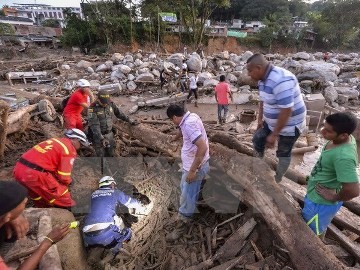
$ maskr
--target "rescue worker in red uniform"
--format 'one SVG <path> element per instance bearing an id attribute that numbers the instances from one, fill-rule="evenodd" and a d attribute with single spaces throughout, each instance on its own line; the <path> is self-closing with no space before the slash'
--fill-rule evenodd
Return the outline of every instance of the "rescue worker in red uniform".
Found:
<path id="1" fill-rule="evenodd" d="M 71 177 L 71 173 L 74 161 L 77 155 L 77 151 L 81 145 L 88 146 L 89 144 L 85 134 L 80 129 L 70 129 L 65 132 L 65 137 L 61 138 L 52 138 L 39 143 L 22 155 L 16 164 L 13 173 L 15 180 L 27 188 L 29 193 L 29 196 L 33 201 L 36 207 L 53 207 L 68 208 L 74 206 L 75 204 L 71 197 L 68 187 L 72 181 Z"/>
<path id="2" fill-rule="evenodd" d="M 94 97 L 90 89 L 90 82 L 84 79 L 80 79 L 77 83 L 78 88 L 76 90 L 70 97 L 66 104 L 63 112 L 65 128 L 68 129 L 76 128 L 84 131 L 81 114 L 84 108 L 88 108 L 90 104 L 94 101 Z"/>

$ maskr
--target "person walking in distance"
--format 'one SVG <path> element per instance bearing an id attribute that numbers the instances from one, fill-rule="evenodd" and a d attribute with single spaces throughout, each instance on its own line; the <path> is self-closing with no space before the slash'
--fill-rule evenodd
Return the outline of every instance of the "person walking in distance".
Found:
<path id="1" fill-rule="evenodd" d="M 218 105 L 218 120 L 219 124 L 222 124 L 226 122 L 227 112 L 228 114 L 229 100 L 229 96 L 231 100 L 233 103 L 233 98 L 232 93 L 231 93 L 229 84 L 225 81 L 225 75 L 221 75 L 220 77 L 220 81 L 216 87 L 215 88 L 215 98 Z M 223 110 L 225 112 L 222 114 Z"/>

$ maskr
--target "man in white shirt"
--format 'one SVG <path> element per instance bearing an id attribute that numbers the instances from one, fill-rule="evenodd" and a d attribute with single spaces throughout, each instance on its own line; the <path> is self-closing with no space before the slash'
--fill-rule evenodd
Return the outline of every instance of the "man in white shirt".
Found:
<path id="1" fill-rule="evenodd" d="M 197 86 L 198 76 L 197 72 L 192 76 L 190 77 L 189 82 L 189 94 L 187 98 L 188 101 L 193 93 L 195 97 L 195 107 L 198 107 L 197 99 L 198 101 Z"/>

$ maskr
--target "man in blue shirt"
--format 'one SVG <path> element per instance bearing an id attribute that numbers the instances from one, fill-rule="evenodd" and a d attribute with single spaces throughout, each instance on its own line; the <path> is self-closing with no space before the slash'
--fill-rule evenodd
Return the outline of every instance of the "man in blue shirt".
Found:
<path id="1" fill-rule="evenodd" d="M 306 109 L 297 78 L 289 71 L 273 65 L 267 61 L 263 55 L 259 54 L 255 54 L 247 60 L 247 68 L 249 76 L 258 82 L 260 100 L 258 122 L 258 128 L 253 138 L 254 149 L 258 157 L 264 157 L 264 152 L 266 147 L 273 148 L 277 140 L 278 142 L 278 148 L 276 153 L 279 160 L 278 166 L 276 171 L 275 180 L 280 183 L 291 162 L 291 153 L 293 146 L 300 135 L 305 130 L 306 124 Z"/>
<path id="2" fill-rule="evenodd" d="M 145 207 L 143 205 L 140 201 L 129 196 L 117 189 L 115 179 L 109 176 L 105 176 L 99 180 L 99 189 L 94 192 L 91 197 L 91 207 L 90 212 L 85 218 L 83 230 L 85 246 L 90 246 L 99 245 L 111 248 L 113 254 L 117 254 L 120 250 L 123 242 L 130 241 L 132 233 L 131 228 L 126 227 L 122 218 L 117 215 L 117 208 L 122 205 L 131 208 L 136 208 L 138 211 Z"/>

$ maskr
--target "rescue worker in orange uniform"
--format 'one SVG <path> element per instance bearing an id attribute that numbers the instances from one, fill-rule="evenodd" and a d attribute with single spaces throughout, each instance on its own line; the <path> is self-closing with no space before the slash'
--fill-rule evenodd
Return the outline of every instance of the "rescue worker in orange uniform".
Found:
<path id="1" fill-rule="evenodd" d="M 81 145 L 88 146 L 89 144 L 85 134 L 80 130 L 75 128 L 66 131 L 64 138 L 52 138 L 39 143 L 22 155 L 16 164 L 13 173 L 15 180 L 27 188 L 29 193 L 29 196 L 33 201 L 36 207 L 53 207 L 68 208 L 74 206 L 75 204 L 71 197 L 68 187 L 72 181 L 71 177 L 71 173 L 74 161 L 77 155 L 77 151 Z"/>
<path id="2" fill-rule="evenodd" d="M 75 92 L 70 96 L 67 102 L 63 112 L 65 128 L 68 129 L 76 128 L 84 131 L 83 126 L 81 114 L 84 108 L 87 109 L 93 100 L 94 102 L 94 97 L 90 89 L 90 82 L 84 79 L 80 79 L 77 83 L 77 88 Z"/>

